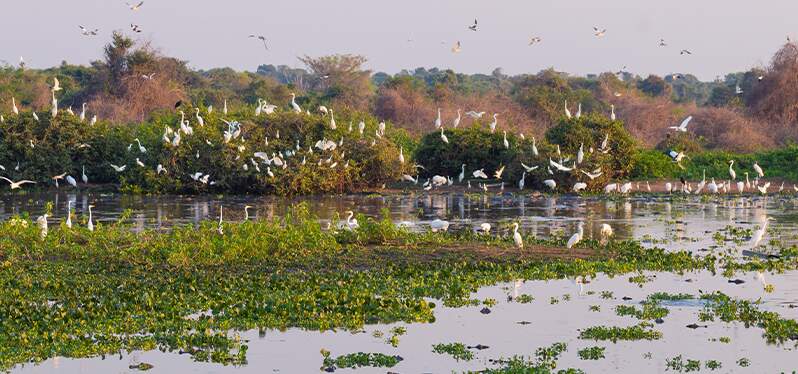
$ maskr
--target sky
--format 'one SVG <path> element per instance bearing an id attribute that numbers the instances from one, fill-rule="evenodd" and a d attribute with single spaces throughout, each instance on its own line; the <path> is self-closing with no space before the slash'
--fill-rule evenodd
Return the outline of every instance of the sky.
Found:
<path id="1" fill-rule="evenodd" d="M 62 61 L 83 65 L 102 56 L 102 46 L 108 42 L 115 29 L 132 35 L 130 23 L 139 24 L 144 31 L 134 38 L 149 42 L 164 54 L 186 60 L 196 69 L 223 67 L 254 71 L 259 64 L 302 66 L 296 57 L 347 53 L 366 55 L 368 70 L 393 73 L 418 67 L 450 68 L 458 72 L 490 74 L 498 66 L 507 74 L 534 73 L 549 67 L 576 75 L 622 70 L 645 76 L 649 74 L 691 73 L 706 81 L 725 74 L 765 65 L 790 35 L 795 41 L 798 27 L 793 20 L 798 11 L 798 0 L 679 0 L 657 1 L 633 0 L 478 0 L 406 0 L 400 1 L 360 0 L 234 0 L 218 1 L 176 0 L 145 0 L 139 11 L 131 11 L 122 0 L 6 0 L 0 25 L 0 59 L 15 65 L 22 55 L 31 68 L 53 67 Z M 77 25 L 100 29 L 97 37 L 82 36 Z M 269 50 L 246 36 L 259 33 L 267 37 Z M 603 38 L 593 36 L 593 26 L 608 30 Z M 462 51 L 456 54 L 450 51 L 455 41 L 461 41 Z M 527 44 L 532 35 L 544 40 L 533 47 Z M 478 32 L 466 29 L 478 18 Z M 681 56 L 680 49 L 688 49 L 694 54 Z M 657 46 L 661 37 L 669 46 Z"/>

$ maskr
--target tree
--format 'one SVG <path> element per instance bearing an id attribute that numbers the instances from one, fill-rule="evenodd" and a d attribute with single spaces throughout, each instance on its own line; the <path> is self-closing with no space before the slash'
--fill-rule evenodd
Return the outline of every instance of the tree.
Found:
<path id="1" fill-rule="evenodd" d="M 650 75 L 644 80 L 639 82 L 637 86 L 639 90 L 652 97 L 669 96 L 671 92 L 671 88 L 665 80 L 658 76 L 654 75 Z"/>
<path id="2" fill-rule="evenodd" d="M 364 56 L 347 54 L 337 54 L 315 58 L 306 56 L 298 58 L 307 66 L 312 75 L 310 79 L 309 86 L 313 89 L 321 91 L 332 101 L 339 105 L 361 109 L 367 108 L 373 91 L 370 79 L 371 72 L 363 69 L 363 65 L 368 61 Z"/>

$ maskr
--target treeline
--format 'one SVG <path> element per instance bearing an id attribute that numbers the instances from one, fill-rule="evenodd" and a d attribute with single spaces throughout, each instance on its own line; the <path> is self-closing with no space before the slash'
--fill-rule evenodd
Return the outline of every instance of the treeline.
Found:
<path id="1" fill-rule="evenodd" d="M 697 152 L 708 150 L 750 152 L 794 143 L 798 136 L 798 87 L 794 82 L 798 74 L 798 46 L 789 42 L 776 53 L 769 66 L 731 74 L 711 82 L 703 82 L 688 74 L 640 77 L 621 71 L 579 77 L 549 69 L 533 74 L 507 76 L 498 68 L 490 74 L 461 74 L 448 70 L 418 68 L 393 75 L 365 70 L 365 57 L 352 55 L 300 57 L 305 68 L 262 65 L 253 72 L 240 72 L 227 68 L 196 70 L 189 68 L 186 61 L 162 55 L 147 43 L 137 43 L 122 34 L 115 34 L 103 51 L 103 57 L 87 66 L 72 65 L 65 62 L 57 67 L 39 70 L 7 65 L 0 68 L 0 115 L 10 115 L 12 97 L 22 110 L 46 111 L 50 108 L 52 79 L 58 78 L 63 89 L 57 93 L 61 108 L 80 111 L 85 103 L 89 113 L 115 125 L 135 124 L 151 120 L 155 114 L 172 109 L 177 101 L 194 108 L 223 107 L 254 110 L 260 99 L 287 109 L 293 92 L 301 108 L 313 111 L 321 105 L 340 111 L 357 111 L 391 123 L 406 130 L 417 139 L 431 130 L 440 107 L 443 127 L 451 128 L 459 110 L 462 125 L 486 124 L 496 112 L 500 129 L 539 137 L 562 120 L 566 100 L 571 111 L 608 116 L 613 109 L 629 133 L 644 147 L 665 150 L 670 147 Z M 689 115 L 694 117 L 689 129 L 692 136 L 673 139 L 667 128 Z M 486 113 L 481 120 L 474 120 L 464 114 L 471 110 Z"/>

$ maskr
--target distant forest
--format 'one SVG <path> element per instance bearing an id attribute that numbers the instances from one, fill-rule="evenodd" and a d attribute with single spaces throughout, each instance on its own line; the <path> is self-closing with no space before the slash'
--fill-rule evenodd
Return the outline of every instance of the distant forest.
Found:
<path id="1" fill-rule="evenodd" d="M 299 105 L 311 110 L 319 106 L 364 111 L 391 122 L 417 136 L 431 130 L 439 107 L 442 112 L 444 126 L 450 126 L 459 108 L 463 114 L 468 110 L 485 111 L 488 118 L 497 112 L 502 128 L 540 135 L 563 115 L 566 100 L 572 113 L 580 106 L 583 113 L 597 112 L 609 115 L 612 106 L 627 128 L 644 146 L 655 147 L 670 142 L 668 128 L 692 114 L 691 131 L 698 136 L 690 140 L 692 149 L 720 149 L 744 152 L 796 143 L 798 131 L 798 44 L 788 43 L 775 53 L 769 66 L 730 74 L 711 82 L 703 82 L 688 73 L 642 77 L 623 71 L 576 77 L 552 68 L 533 74 L 505 75 L 499 67 L 490 74 L 462 74 L 449 70 L 419 68 L 392 74 L 364 70 L 367 57 L 347 54 L 317 57 L 299 56 L 306 68 L 293 68 L 283 65 L 261 65 L 253 72 L 239 72 L 229 68 L 193 71 L 184 60 L 163 55 L 146 43 L 138 44 L 125 35 L 114 34 L 99 59 L 86 66 L 63 63 L 57 67 L 39 70 L 5 64 L 0 67 L 0 114 L 10 113 L 12 96 L 22 108 L 45 111 L 50 107 L 52 78 L 57 76 L 64 90 L 59 93 L 60 106 L 78 111 L 85 102 L 89 111 L 120 126 L 131 126 L 148 119 L 156 112 L 170 109 L 180 100 L 201 107 L 221 107 L 225 101 L 232 107 L 252 106 L 253 110 L 260 99 L 287 109 L 291 93 L 296 93 Z"/>

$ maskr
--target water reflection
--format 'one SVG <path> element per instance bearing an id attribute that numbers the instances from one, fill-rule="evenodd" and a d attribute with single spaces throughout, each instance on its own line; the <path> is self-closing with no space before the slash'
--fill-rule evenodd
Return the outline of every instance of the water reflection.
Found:
<path id="1" fill-rule="evenodd" d="M 437 218 L 449 220 L 453 229 L 470 228 L 487 221 L 500 233 L 507 233 L 509 221 L 519 221 L 522 231 L 542 237 L 570 236 L 580 221 L 584 223 L 585 237 L 596 238 L 603 223 L 612 225 L 616 238 L 648 239 L 648 243 L 678 249 L 701 249 L 712 244 L 711 233 L 728 225 L 749 225 L 754 230 L 768 217 L 775 218 L 770 227 L 779 227 L 783 233 L 795 228 L 798 217 L 794 211 L 796 199 L 791 197 L 717 197 L 704 202 L 701 197 L 673 198 L 667 196 L 615 198 L 494 194 L 467 195 L 458 193 L 320 196 L 293 198 L 262 196 L 153 196 L 68 192 L 0 195 L 0 219 L 25 212 L 34 217 L 42 214 L 48 202 L 54 205 L 51 222 L 60 222 L 65 218 L 68 201 L 72 202 L 76 216 L 86 216 L 89 203 L 95 206 L 93 212 L 98 222 L 116 221 L 124 211 L 129 210 L 134 229 L 140 230 L 146 227 L 165 228 L 180 224 L 195 224 L 204 219 L 217 219 L 220 204 L 225 207 L 225 221 L 244 220 L 244 205 L 252 205 L 251 218 L 270 219 L 284 214 L 286 210 L 300 202 L 307 203 L 313 213 L 319 216 L 323 224 L 347 210 L 371 216 L 380 216 L 382 210 L 388 210 L 393 221 L 424 230 L 425 224 Z M 796 238 L 786 237 L 787 242 L 794 243 Z"/>

